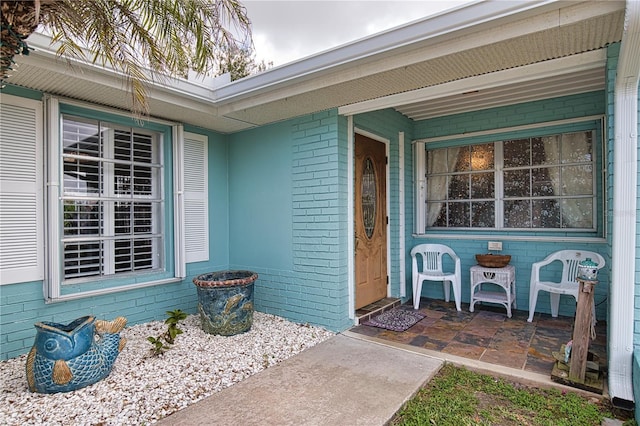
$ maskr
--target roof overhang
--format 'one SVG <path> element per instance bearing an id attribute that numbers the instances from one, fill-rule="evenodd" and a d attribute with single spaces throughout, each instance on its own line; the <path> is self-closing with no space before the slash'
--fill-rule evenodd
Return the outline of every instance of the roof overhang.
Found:
<path id="1" fill-rule="evenodd" d="M 606 50 L 601 49 L 579 54 L 453 81 L 412 91 L 404 92 L 344 106 L 339 108 L 339 114 L 351 115 L 388 108 L 393 108 L 412 119 L 419 120 L 491 107 L 495 107 L 513 104 L 515 99 L 519 102 L 531 101 L 572 94 L 601 90 L 605 88 L 604 69 L 606 62 Z"/>
<path id="2" fill-rule="evenodd" d="M 624 24 L 625 2 L 525 1 L 479 1 L 430 17 L 237 81 L 213 88 L 186 80 L 169 80 L 152 84 L 149 88 L 151 115 L 171 121 L 188 123 L 227 133 L 267 124 L 314 112 L 336 108 L 343 114 L 353 114 L 379 108 L 396 108 L 410 117 L 418 119 L 455 112 L 463 93 L 469 108 L 479 109 L 501 104 L 499 98 L 516 90 L 525 101 L 532 96 L 545 97 L 587 90 L 596 90 L 604 84 L 604 53 L 597 51 L 614 42 L 620 41 Z M 49 93 L 126 110 L 130 107 L 130 98 L 124 91 L 123 79 L 112 71 L 93 64 L 67 61 L 57 58 L 46 37 L 37 34 L 27 39 L 36 51 L 18 59 L 20 67 L 8 82 Z M 437 110 L 429 110 L 424 103 L 439 99 Z M 475 92 L 475 101 L 471 102 L 468 92 Z M 580 82 L 566 86 L 565 81 Z"/>

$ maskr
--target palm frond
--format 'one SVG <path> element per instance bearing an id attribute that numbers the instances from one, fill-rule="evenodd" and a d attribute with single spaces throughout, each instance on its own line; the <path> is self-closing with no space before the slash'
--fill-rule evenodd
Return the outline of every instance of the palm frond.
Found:
<path id="1" fill-rule="evenodd" d="M 38 14 L 31 7 L 28 12 L 39 17 L 39 22 L 45 25 L 52 34 L 53 41 L 59 43 L 57 53 L 62 57 L 82 60 L 110 67 L 125 76 L 128 88 L 132 96 L 131 109 L 137 115 L 148 114 L 147 83 L 169 77 L 185 77 L 190 69 L 200 73 L 213 75 L 218 67 L 220 58 L 225 52 L 252 45 L 250 21 L 246 14 L 246 9 L 236 0 L 39 0 Z M 2 0 L 2 10 L 12 2 Z"/>

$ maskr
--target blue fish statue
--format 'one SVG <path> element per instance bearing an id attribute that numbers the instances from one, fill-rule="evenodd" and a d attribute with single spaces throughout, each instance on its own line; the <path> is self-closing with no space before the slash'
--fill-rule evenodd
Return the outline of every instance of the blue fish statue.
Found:
<path id="1" fill-rule="evenodd" d="M 40 322 L 35 324 L 36 334 L 34 345 L 28 355 L 26 365 L 27 382 L 30 391 L 41 393 L 69 392 L 95 383 L 108 376 L 117 357 L 125 345 L 126 339 L 119 336 L 127 321 L 123 316 L 110 321 L 96 320 L 94 316 L 83 316 L 66 325 L 52 322 Z"/>

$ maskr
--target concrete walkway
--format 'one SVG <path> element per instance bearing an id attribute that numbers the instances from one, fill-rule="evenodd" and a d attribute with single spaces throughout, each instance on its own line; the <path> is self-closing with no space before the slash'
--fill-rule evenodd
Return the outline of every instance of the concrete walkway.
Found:
<path id="1" fill-rule="evenodd" d="M 343 335 L 338 335 L 332 338 L 188 407 L 161 420 L 158 425 L 383 425 L 389 421 L 397 410 L 418 391 L 420 387 L 436 374 L 443 362 L 427 356 Z"/>

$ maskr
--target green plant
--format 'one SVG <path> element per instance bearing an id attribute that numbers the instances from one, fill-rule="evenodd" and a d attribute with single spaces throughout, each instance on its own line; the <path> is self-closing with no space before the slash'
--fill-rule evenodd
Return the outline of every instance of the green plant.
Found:
<path id="1" fill-rule="evenodd" d="M 599 426 L 605 417 L 625 419 L 625 415 L 616 415 L 609 404 L 602 400 L 584 398 L 576 393 L 550 389 L 538 389 L 488 375 L 480 374 L 447 363 L 436 376 L 411 400 L 398 412 L 390 425 L 436 425 L 440 426 L 477 425 L 528 425 L 532 426 L 583 425 Z M 629 420 L 629 425 L 635 424 L 634 420 Z"/>
<path id="2" fill-rule="evenodd" d="M 152 351 L 153 355 L 158 355 L 171 348 L 174 343 L 176 337 L 184 332 L 178 328 L 178 323 L 187 317 L 187 314 L 179 309 L 171 311 L 167 311 L 168 318 L 164 322 L 167 326 L 166 332 L 156 337 L 150 336 L 146 339 L 153 345 Z"/>

